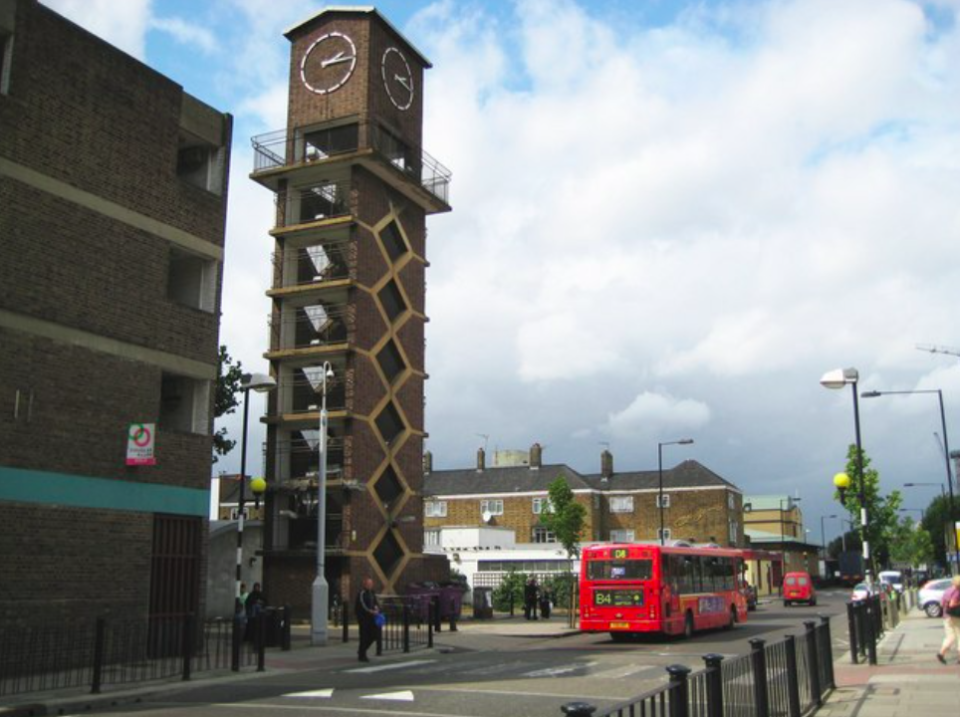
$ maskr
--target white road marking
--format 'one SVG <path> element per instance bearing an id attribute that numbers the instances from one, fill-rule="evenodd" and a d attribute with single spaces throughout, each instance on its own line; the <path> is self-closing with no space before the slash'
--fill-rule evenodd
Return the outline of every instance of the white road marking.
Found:
<path id="1" fill-rule="evenodd" d="M 378 695 L 367 695 L 361 696 L 361 699 L 376 699 L 413 702 L 415 698 L 413 692 L 408 690 L 398 692 L 377 694 Z"/>
<path id="2" fill-rule="evenodd" d="M 434 663 L 437 660 L 416 660 L 404 662 L 392 663 L 367 667 L 350 669 L 343 671 L 347 673 L 373 673 L 391 670 L 403 669 L 409 667 Z"/>
<path id="3" fill-rule="evenodd" d="M 328 688 L 326 689 L 322 689 L 302 692 L 292 693 L 282 695 L 283 697 L 294 698 L 331 698 L 335 689 L 331 688 Z"/>
<path id="4" fill-rule="evenodd" d="M 646 665 L 629 665 L 597 672 L 590 674 L 590 678 L 611 679 L 620 679 L 643 672 L 654 672 L 661 673 L 662 666 Z"/>
<path id="5" fill-rule="evenodd" d="M 302 705 L 279 704 L 249 703 L 217 703 L 209 705 L 213 707 L 231 709 L 257 709 L 262 710 L 266 707 L 278 710 L 293 710 L 332 711 L 340 713 L 351 713 L 371 715 L 381 715 L 389 714 L 380 709 L 370 709 L 315 705 L 308 706 Z M 431 713 L 408 711 L 402 711 L 403 717 L 460 717 L 449 713 Z"/>
<path id="6" fill-rule="evenodd" d="M 590 662 L 586 663 L 579 663 L 548 668 L 531 672 L 524 673 L 522 677 L 552 677 L 573 672 L 596 665 L 596 662 Z"/>

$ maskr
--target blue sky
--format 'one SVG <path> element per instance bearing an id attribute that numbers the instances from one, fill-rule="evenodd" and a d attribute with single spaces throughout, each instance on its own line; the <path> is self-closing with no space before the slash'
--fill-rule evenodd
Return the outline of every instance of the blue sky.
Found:
<path id="1" fill-rule="evenodd" d="M 435 65 L 426 78 L 424 148 L 452 170 L 452 212 L 429 221 L 427 431 L 437 467 L 472 466 L 476 448 L 527 448 L 536 440 L 546 446 L 544 459 L 594 473 L 607 443 L 619 469 L 655 469 L 658 442 L 689 436 L 697 443 L 665 450 L 666 464 L 694 457 L 750 493 L 798 493 L 815 539 L 820 515 L 833 513 L 831 481 L 854 437 L 850 392 L 828 392 L 817 383 L 825 371 L 845 365 L 859 368 L 863 389 L 943 389 L 949 423 L 960 416 L 960 358 L 917 351 L 917 343 L 960 346 L 955 304 L 960 278 L 960 42 L 957 0 L 813 0 L 664 2 L 543 0 L 481 2 L 393 0 L 377 6 Z M 246 178 L 252 165 L 249 137 L 284 126 L 288 56 L 283 30 L 322 7 L 319 2 L 249 0 L 48 0 L 49 5 L 138 57 L 236 120 L 225 270 L 222 339 L 250 370 L 264 370 L 272 196 Z M 944 481 L 943 461 L 933 433 L 941 430 L 935 397 L 915 396 L 862 401 L 863 444 L 888 491 L 907 481 Z M 907 496 L 906 507 L 925 507 L 937 487 Z M 259 426 L 251 438 L 251 462 L 259 455 Z M 236 471 L 236 456 L 216 467 Z"/>

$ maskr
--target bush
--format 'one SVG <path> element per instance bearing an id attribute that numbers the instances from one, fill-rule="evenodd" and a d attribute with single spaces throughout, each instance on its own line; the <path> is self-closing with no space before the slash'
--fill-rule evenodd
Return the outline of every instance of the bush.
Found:
<path id="1" fill-rule="evenodd" d="M 527 581 L 527 574 L 512 571 L 505 576 L 498 587 L 493 590 L 493 606 L 496 611 L 503 612 L 509 612 L 512 604 L 518 609 L 522 609 L 523 604 L 524 588 Z"/>

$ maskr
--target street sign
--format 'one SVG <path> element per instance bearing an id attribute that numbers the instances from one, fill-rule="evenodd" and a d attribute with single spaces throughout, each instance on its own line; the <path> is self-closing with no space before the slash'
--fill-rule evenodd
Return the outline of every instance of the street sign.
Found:
<path id="1" fill-rule="evenodd" d="M 154 455 L 155 439 L 155 424 L 135 423 L 129 425 L 127 441 L 126 466 L 139 466 L 156 465 L 156 460 Z"/>

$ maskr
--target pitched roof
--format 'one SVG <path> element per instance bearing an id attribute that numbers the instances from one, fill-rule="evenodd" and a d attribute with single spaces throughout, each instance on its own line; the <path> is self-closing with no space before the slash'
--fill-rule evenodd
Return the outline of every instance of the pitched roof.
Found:
<path id="1" fill-rule="evenodd" d="M 546 492 L 553 481 L 558 477 L 564 477 L 572 490 L 585 490 L 591 487 L 581 474 L 564 464 L 544 465 L 538 469 L 532 469 L 528 466 L 516 466 L 487 468 L 482 471 L 473 469 L 436 470 L 424 475 L 423 492 L 424 496 L 441 495 L 501 494 L 519 492 Z"/>
<path id="2" fill-rule="evenodd" d="M 695 460 L 690 459 L 682 462 L 675 467 L 663 470 L 663 481 L 664 489 L 726 486 L 736 492 L 740 492 L 739 488 Z M 586 481 L 592 486 L 600 490 L 659 490 L 659 470 L 649 470 L 646 471 L 616 472 L 606 481 L 601 474 L 593 474 L 585 476 Z"/>

